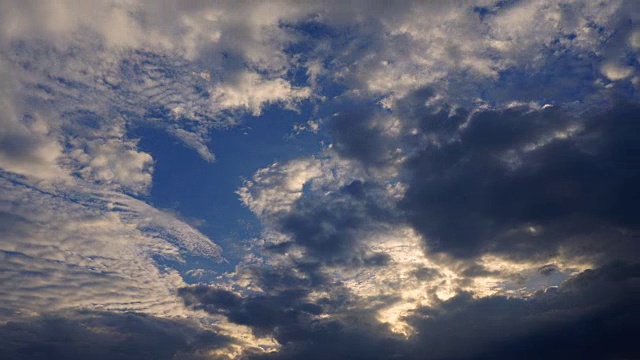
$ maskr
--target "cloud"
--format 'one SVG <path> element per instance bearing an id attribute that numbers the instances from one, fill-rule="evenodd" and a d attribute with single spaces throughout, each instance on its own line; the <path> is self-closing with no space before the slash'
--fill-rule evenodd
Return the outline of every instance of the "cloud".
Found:
<path id="1" fill-rule="evenodd" d="M 554 255 L 563 248 L 577 255 L 598 255 L 615 258 L 636 252 L 629 236 L 638 230 L 630 214 L 637 175 L 632 160 L 638 150 L 634 144 L 633 123 L 639 112 L 637 105 L 624 103 L 596 114 L 580 115 L 554 108 L 532 110 L 527 106 L 501 110 L 482 110 L 470 114 L 460 113 L 445 118 L 426 114 L 420 120 L 425 136 L 434 138 L 435 143 L 426 145 L 406 162 L 406 170 L 411 175 L 402 207 L 408 212 L 411 223 L 424 234 L 431 250 L 448 252 L 463 257 L 493 252 L 529 257 Z M 614 247 L 601 245 L 603 237 L 615 243 Z"/>
<path id="2" fill-rule="evenodd" d="M 176 219 L 172 215 L 159 211 L 140 201 L 118 193 L 109 194 L 97 189 L 71 187 L 40 187 L 5 173 L 0 181 L 3 195 L 0 216 L 3 225 L 0 246 L 3 285 L 0 289 L 0 297 L 5 317 L 9 319 L 18 314 L 35 315 L 43 312 L 79 308 L 107 310 L 131 310 L 165 316 L 184 316 L 184 309 L 176 299 L 173 291 L 185 284 L 177 271 L 170 266 L 171 262 L 184 262 L 183 255 L 204 257 L 221 262 L 220 248 L 196 230 Z"/>
<path id="3" fill-rule="evenodd" d="M 314 290 L 306 296 L 316 298 L 336 290 L 357 301 L 356 307 L 369 310 L 376 320 L 390 328 L 392 332 L 408 336 L 416 330 L 402 319 L 409 311 L 466 292 L 481 297 L 496 295 L 529 296 L 537 290 L 558 284 L 577 271 L 581 271 L 591 266 L 591 262 L 572 252 L 560 252 L 534 257 L 519 256 L 515 251 L 488 251 L 469 258 L 451 257 L 458 254 L 445 247 L 456 245 L 452 243 L 434 247 L 432 239 L 423 237 L 417 224 L 426 223 L 432 219 L 414 221 L 413 212 L 403 209 L 409 198 L 424 206 L 418 197 L 406 194 L 413 182 L 402 183 L 398 179 L 411 179 L 414 174 L 410 159 L 386 164 L 366 155 L 354 157 L 349 153 L 343 158 L 341 148 L 337 145 L 326 150 L 325 157 L 295 160 L 259 170 L 239 192 L 244 203 L 261 218 L 266 227 L 261 238 L 254 242 L 252 248 L 263 260 L 257 263 L 250 261 L 237 268 L 230 286 L 241 294 L 247 291 L 267 291 L 256 277 L 254 269 L 261 266 L 288 269 Z M 402 105 L 398 108 L 416 110 L 414 114 L 402 114 L 404 123 L 398 124 L 398 129 L 390 132 L 385 128 L 374 130 L 383 132 L 379 137 L 389 137 L 388 141 L 373 141 L 371 147 L 395 142 L 415 146 L 406 148 L 408 154 L 420 157 L 420 144 L 445 144 L 456 139 L 458 128 L 468 120 L 469 113 L 460 110 L 454 117 L 448 110 L 434 113 L 425 110 L 425 117 L 419 107 Z M 515 134 L 508 135 L 525 148 L 534 138 L 558 135 L 556 130 L 545 129 L 545 122 L 536 123 L 533 119 L 538 115 L 528 107 L 512 108 L 513 114 L 528 113 L 529 118 L 521 120 L 526 128 L 520 138 Z M 555 274 L 547 276 L 539 274 L 539 268 L 546 265 L 559 269 Z M 365 116 L 358 118 L 341 118 L 335 121 L 361 121 L 365 127 L 370 118 Z M 394 169 L 395 173 L 365 170 L 369 168 L 379 169 L 380 165 Z M 355 137 L 348 134 L 337 141 L 349 141 Z M 572 121 L 568 118 L 560 127 L 571 127 Z M 430 131 L 439 134 L 439 138 L 421 133 Z M 420 180 L 421 185 L 427 176 L 418 175 Z M 423 129 L 414 133 L 417 125 Z M 354 146 L 360 146 L 359 138 Z M 448 161 L 436 161 L 445 165 Z"/>
<path id="4" fill-rule="evenodd" d="M 596 270 L 588 270 L 569 280 L 559 287 L 540 292 L 530 299 L 519 299 L 500 297 L 476 299 L 463 295 L 448 300 L 435 309 L 426 309 L 416 312 L 414 320 L 420 334 L 415 340 L 419 351 L 428 351 L 433 358 L 467 358 L 471 357 L 486 358 L 507 358 L 522 356 L 526 358 L 537 358 L 544 356 L 559 358 L 572 354 L 584 353 L 586 357 L 632 356 L 636 352 L 629 336 L 632 332 L 628 320 L 639 315 L 628 306 L 633 302 L 632 292 L 638 275 L 637 265 L 615 263 Z M 595 347 L 590 345 L 595 338 L 601 339 L 599 345 Z M 465 342 L 465 347 L 456 347 L 458 342 Z M 608 334 L 606 328 L 615 329 L 614 333 Z"/>
<path id="5" fill-rule="evenodd" d="M 384 166 L 398 159 L 400 154 L 397 141 L 394 137 L 396 130 L 397 123 L 394 118 L 386 116 L 370 104 L 351 103 L 346 111 L 335 114 L 329 121 L 330 130 L 334 140 L 333 149 L 343 157 L 359 160 L 369 166 Z M 355 99 L 350 99 L 353 103 Z"/>
<path id="6" fill-rule="evenodd" d="M 252 180 L 246 182 L 238 191 L 241 201 L 255 213 L 261 217 L 270 217 L 288 211 L 298 198 L 299 199 L 303 194 L 303 186 L 312 179 L 322 174 L 320 162 L 314 159 L 299 159 L 285 164 L 274 164 L 267 168 L 262 169 L 255 173 Z"/>
<path id="7" fill-rule="evenodd" d="M 380 326 L 370 312 L 353 310 L 349 314 L 344 303 L 350 299 L 341 296 L 337 288 L 326 297 L 315 301 L 308 300 L 309 291 L 315 288 L 314 284 L 288 274 L 285 268 L 271 270 L 257 269 L 256 278 L 267 292 L 261 294 L 241 296 L 227 290 L 201 286 L 184 288 L 179 291 L 187 305 L 215 314 L 222 314 L 234 323 L 249 326 L 258 336 L 271 336 L 283 347 L 280 351 L 263 354 L 244 354 L 250 358 L 287 358 L 289 352 L 298 348 L 306 351 L 300 356 L 325 356 L 332 355 L 349 358 L 361 353 L 366 358 L 378 358 L 376 354 L 388 343 L 396 340 L 394 334 L 388 333 L 384 326 Z M 336 311 L 342 311 L 344 316 L 334 317 Z M 354 322 L 361 326 L 353 327 Z M 384 351 L 381 356 L 389 355 Z M 317 350 L 317 355 L 310 355 Z M 388 335 L 388 339 L 381 338 Z"/>
<path id="8" fill-rule="evenodd" d="M 327 56 L 325 72 L 357 93 L 384 97 L 381 103 L 390 107 L 393 100 L 428 85 L 452 102 L 469 106 L 478 97 L 492 103 L 504 103 L 516 99 L 522 101 L 537 101 L 545 93 L 554 92 L 544 97 L 571 101 L 581 98 L 585 93 L 572 91 L 579 87 L 590 88 L 599 75 L 590 67 L 593 62 L 604 63 L 621 53 L 600 51 L 626 36 L 625 25 L 638 17 L 632 2 L 609 2 L 605 3 L 562 1 L 511 2 L 480 1 L 472 3 L 453 4 L 406 2 L 399 6 L 372 5 L 366 2 L 352 2 L 348 5 L 328 7 L 309 22 L 311 26 L 329 25 L 331 30 L 310 36 L 318 41 L 315 57 Z M 574 74 L 582 72 L 581 76 L 566 76 L 567 68 Z M 521 81 L 531 83 L 525 88 L 520 87 Z"/>
<path id="9" fill-rule="evenodd" d="M 52 314 L 0 324 L 0 346 L 3 350 L 3 355 L 15 360 L 26 359 L 111 359 L 115 360 L 136 359 L 176 359 L 187 360 L 224 358 L 210 353 L 231 343 L 230 339 L 189 321 L 163 319 L 143 314 L 79 311 Z"/>
<path id="10" fill-rule="evenodd" d="M 144 192 L 150 187 L 152 178 L 151 174 L 153 159 L 148 153 L 136 151 L 136 142 L 123 142 L 122 139 L 113 138 L 104 140 L 100 139 L 90 141 L 85 144 L 85 150 L 78 148 L 71 153 L 71 157 L 80 163 L 82 167 L 79 173 L 84 179 L 107 185 L 115 184 L 121 186 L 123 190 L 135 193 Z"/>
<path id="11" fill-rule="evenodd" d="M 0 82 L 0 95 L 3 99 L 0 103 L 0 167 L 22 175 L 31 176 L 41 179 L 65 178 L 67 175 L 64 170 L 59 167 L 57 160 L 62 153 L 62 147 L 57 138 L 52 134 L 51 127 L 46 118 L 37 113 L 26 116 L 20 113 L 15 103 L 16 98 L 11 90 L 18 85 L 13 75 L 6 67 L 5 63 L 0 58 L 0 74 L 3 78 Z"/>
<path id="12" fill-rule="evenodd" d="M 69 144 L 67 128 L 82 126 L 88 114 L 108 129 L 108 124 L 125 119 L 126 126 L 159 126 L 182 140 L 209 161 L 215 159 L 206 145 L 210 128 L 234 126 L 238 117 L 248 112 L 258 117 L 266 105 L 279 104 L 292 109 L 311 95 L 309 87 L 293 85 L 285 76 L 294 63 L 285 52 L 285 46 L 295 39 L 278 25 L 282 17 L 296 18 L 298 10 L 283 12 L 276 6 L 261 5 L 259 14 L 250 6 L 226 6 L 222 4 L 202 4 L 157 6 L 143 1 L 94 3 L 65 0 L 53 6 L 41 6 L 30 1 L 22 3 L 2 2 L 3 28 L 0 50 L 3 72 L 12 74 L 13 85 L 4 83 L 2 88 L 13 95 L 5 100 L 12 108 L 17 122 L 35 112 L 46 113 L 51 135 L 59 141 L 62 148 Z M 91 144 L 81 144 L 84 133 L 76 132 L 70 144 L 87 148 Z M 108 174 L 102 169 L 90 169 L 94 177 L 118 177 L 118 174 Z M 49 154 L 65 155 L 47 144 Z M 124 133 L 121 140 L 129 140 Z"/>
<path id="13" fill-rule="evenodd" d="M 0 1 L 0 232 L 0 291 L 1 347 L 15 357 L 199 358 L 204 357 L 285 358 L 561 358 L 604 338 L 586 357 L 634 357 L 631 341 L 637 273 L 637 220 L 633 211 L 637 198 L 637 88 L 637 8 L 632 1 L 589 2 L 563 1 L 388 4 L 368 1 L 308 3 L 153 3 L 145 1 L 86 2 L 65 0 L 52 4 Z M 210 261 L 224 262 L 220 247 L 190 225 L 144 202 L 153 182 L 153 155 L 139 148 L 134 130 L 146 127 L 162 128 L 210 162 L 216 159 L 208 146 L 213 129 L 232 127 L 274 105 L 306 113 L 307 104 L 323 123 L 309 121 L 303 128 L 328 138 L 321 153 L 276 163 L 257 171 L 236 193 L 261 222 L 264 232 L 249 241 L 233 271 L 222 274 L 209 268 Z M 209 331 L 175 318 L 194 318 Z M 182 273 L 196 280 L 208 282 L 189 286 Z"/>
<path id="14" fill-rule="evenodd" d="M 266 80 L 261 78 L 258 74 L 246 72 L 236 75 L 235 79 L 231 80 L 227 80 L 224 84 L 216 88 L 212 95 L 217 101 L 222 108 L 243 108 L 250 111 L 255 116 L 259 116 L 264 106 L 271 103 L 281 103 L 290 107 L 301 100 L 309 98 L 311 93 L 309 88 L 294 88 L 286 81 L 282 79 Z"/>
<path id="15" fill-rule="evenodd" d="M 37 114 L 23 122 L 17 119 L 17 115 L 5 100 L 4 106 L 0 107 L 2 114 L 0 136 L 0 166 L 5 169 L 26 176 L 32 176 L 36 178 L 50 180 L 67 178 L 68 174 L 57 164 L 58 157 L 62 156 L 62 147 L 56 139 L 50 135 L 47 123 Z"/>
<path id="16" fill-rule="evenodd" d="M 240 296 L 224 290 L 203 287 L 185 288 L 180 292 L 188 304 L 202 307 L 208 311 L 226 314 L 231 321 L 247 324 L 257 329 L 271 331 L 283 347 L 281 351 L 253 357 L 270 359 L 325 358 L 330 357 L 380 359 L 396 357 L 411 359 L 426 358 L 497 358 L 519 356 L 534 358 L 545 356 L 559 358 L 579 352 L 588 357 L 633 356 L 637 351 L 633 342 L 633 323 L 639 314 L 632 306 L 637 285 L 638 271 L 637 264 L 613 263 L 600 268 L 583 272 L 558 287 L 539 292 L 527 299 L 522 299 L 497 296 L 476 299 L 465 293 L 437 303 L 415 309 L 406 318 L 418 331 L 408 339 L 395 336 L 374 320 L 370 312 L 339 312 L 336 304 L 320 299 L 314 304 L 306 304 L 300 300 L 300 291 L 283 292 L 272 296 Z M 596 338 L 600 339 L 597 347 L 592 346 Z"/>
<path id="17" fill-rule="evenodd" d="M 622 80 L 630 76 L 634 72 L 634 68 L 630 66 L 623 66 L 618 64 L 612 63 L 607 63 L 602 66 L 601 71 L 609 80 L 616 81 Z"/>
<path id="18" fill-rule="evenodd" d="M 289 213 L 279 222 L 280 230 L 291 237 L 291 243 L 282 243 L 277 245 L 285 251 L 290 244 L 300 246 L 306 250 L 306 256 L 312 258 L 318 257 L 323 260 L 331 260 L 334 256 L 343 257 L 341 255 L 354 256 L 356 251 L 356 242 L 362 233 L 379 231 L 384 228 L 385 224 L 394 220 L 393 212 L 378 201 L 384 193 L 384 189 L 372 189 L 369 184 L 356 180 L 338 191 L 324 196 L 309 196 L 299 199 Z"/>

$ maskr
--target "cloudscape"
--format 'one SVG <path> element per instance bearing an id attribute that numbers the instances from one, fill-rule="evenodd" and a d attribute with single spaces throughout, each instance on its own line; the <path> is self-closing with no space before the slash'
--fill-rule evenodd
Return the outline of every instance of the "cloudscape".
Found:
<path id="1" fill-rule="evenodd" d="M 640 2 L 633 0 L 324 1 L 0 0 L 0 358 L 9 360 L 258 359 L 640 359 L 640 210 Z"/>

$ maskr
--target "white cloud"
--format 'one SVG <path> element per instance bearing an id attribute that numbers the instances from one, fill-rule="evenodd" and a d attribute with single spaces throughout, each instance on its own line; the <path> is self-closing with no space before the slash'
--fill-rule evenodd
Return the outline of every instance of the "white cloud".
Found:
<path id="1" fill-rule="evenodd" d="M 243 71 L 232 80 L 228 81 L 213 89 L 212 95 L 216 101 L 222 108 L 235 109 L 244 109 L 248 110 L 255 116 L 260 116 L 263 106 L 273 103 L 283 103 L 290 108 L 298 101 L 309 98 L 311 94 L 309 88 L 298 88 L 292 87 L 290 83 L 280 78 L 271 80 L 263 78 L 255 73 Z"/>
<path id="2" fill-rule="evenodd" d="M 238 191 L 241 201 L 257 215 L 266 218 L 280 214 L 289 210 L 296 200 L 302 196 L 304 185 L 312 179 L 322 175 L 321 165 L 319 161 L 313 158 L 293 160 L 284 164 L 274 164 L 267 168 L 261 169 L 255 173 L 251 181 L 247 181 Z"/>
<path id="3" fill-rule="evenodd" d="M 616 81 L 622 80 L 628 77 L 633 74 L 634 68 L 630 66 L 625 66 L 613 63 L 606 63 L 602 65 L 601 70 L 602 74 L 606 76 L 609 80 Z"/>
<path id="4" fill-rule="evenodd" d="M 266 221 L 275 217 L 281 216 L 289 211 L 296 201 L 303 196 L 306 188 L 310 192 L 327 194 L 337 190 L 355 180 L 365 179 L 379 174 L 374 172 L 368 173 L 357 163 L 340 157 L 329 149 L 323 153 L 321 157 L 298 158 L 282 163 L 275 163 L 265 168 L 259 169 L 237 192 L 243 204 L 259 217 Z M 398 188 L 390 184 L 390 195 Z"/>
<path id="5" fill-rule="evenodd" d="M 69 118 L 79 111 L 93 112 L 104 122 L 118 114 L 126 114 L 127 122 L 151 121 L 175 135 L 210 162 L 214 158 L 206 143 L 208 131 L 213 127 L 235 125 L 235 114 L 247 112 L 258 116 L 266 105 L 281 104 L 289 108 L 310 96 L 310 88 L 293 86 L 286 77 L 293 62 L 284 51 L 285 46 L 295 38 L 279 25 L 282 18 L 295 19 L 301 8 L 293 6 L 284 12 L 280 4 L 228 6 L 223 4 L 167 3 L 161 6 L 143 1 L 110 1 L 104 2 L 64 0 L 51 4 L 43 4 L 33 1 L 17 2 L 9 1 L 0 3 L 0 57 L 5 58 L 2 64 L 3 70 L 15 74 L 14 86 L 3 85 L 13 94 L 12 102 L 29 98 L 31 108 L 46 110 L 49 118 L 64 117 L 61 121 L 75 121 Z M 21 118 L 26 109 L 16 109 L 16 118 Z"/>
<path id="6" fill-rule="evenodd" d="M 125 142 L 120 139 L 93 140 L 86 143 L 84 150 L 77 148 L 69 155 L 83 166 L 79 171 L 80 175 L 85 179 L 109 185 L 116 185 L 127 191 L 135 193 L 145 192 L 151 184 L 152 176 L 152 158 L 149 154 L 137 151 L 135 142 Z"/>
<path id="7" fill-rule="evenodd" d="M 161 261 L 182 261 L 183 254 L 203 256 L 215 261 L 221 261 L 219 248 L 196 230 L 176 219 L 172 215 L 156 210 L 140 201 L 121 194 L 92 192 L 90 187 L 83 190 L 60 187 L 54 188 L 41 188 L 6 175 L 0 181 L 3 196 L 0 205 L 0 232 L 0 248 L 3 285 L 0 289 L 0 302 L 6 313 L 27 315 L 73 308 L 107 310 L 130 310 L 165 316 L 183 316 L 184 310 L 174 291 L 185 284 L 177 271 Z"/>

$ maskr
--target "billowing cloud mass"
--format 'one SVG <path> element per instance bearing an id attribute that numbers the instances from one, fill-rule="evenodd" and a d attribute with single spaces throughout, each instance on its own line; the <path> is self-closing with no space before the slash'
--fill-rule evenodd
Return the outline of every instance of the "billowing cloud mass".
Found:
<path id="1" fill-rule="evenodd" d="M 60 1 L 52 2 L 0 0 L 0 353 L 9 359 L 236 359 L 628 359 L 640 357 L 637 338 L 640 267 L 638 195 L 640 191 L 640 7 L 634 0 L 592 1 L 575 0 L 427 2 L 338 1 L 294 2 Z"/>

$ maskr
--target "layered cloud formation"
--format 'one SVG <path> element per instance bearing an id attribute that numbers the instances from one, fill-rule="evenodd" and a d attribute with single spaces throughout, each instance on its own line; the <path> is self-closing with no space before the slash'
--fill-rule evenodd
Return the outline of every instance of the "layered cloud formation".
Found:
<path id="1" fill-rule="evenodd" d="M 639 258 L 637 201 L 640 193 L 639 6 L 633 1 L 613 1 L 339 2 L 292 2 L 238 3 L 117 1 L 100 3 L 66 0 L 50 4 L 28 1 L 0 1 L 0 330 L 0 350 L 12 359 L 72 358 L 121 359 L 301 359 L 636 358 Z M 141 145 L 148 129 L 160 130 L 204 160 L 199 166 L 223 170 L 228 163 L 256 165 L 239 153 L 215 147 L 230 128 L 250 132 L 253 124 L 275 118 L 288 122 L 289 132 L 265 131 L 263 137 L 284 142 L 299 139 L 300 153 L 278 153 L 254 169 L 239 187 L 230 190 L 251 214 L 236 212 L 259 224 L 259 232 L 223 249 L 203 222 L 238 232 L 237 226 L 203 213 L 199 222 L 154 204 L 155 167 L 160 155 Z M 176 176 L 182 186 L 197 188 L 204 181 L 221 187 L 231 175 L 221 172 L 213 177 L 197 169 Z M 210 205 L 235 215 L 231 203 L 214 203 Z M 267 146 L 254 152 L 277 152 Z"/>

